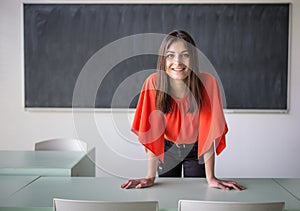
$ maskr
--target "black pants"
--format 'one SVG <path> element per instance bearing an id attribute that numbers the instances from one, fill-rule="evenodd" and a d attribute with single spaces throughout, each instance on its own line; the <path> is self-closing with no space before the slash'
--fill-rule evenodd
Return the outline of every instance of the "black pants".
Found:
<path id="1" fill-rule="evenodd" d="M 199 161 L 197 157 L 198 149 L 198 141 L 194 144 L 177 145 L 170 141 L 166 140 L 165 139 L 164 159 L 164 163 L 159 161 L 158 169 L 158 173 L 159 177 L 182 177 L 182 168 L 183 170 L 183 177 L 206 177 L 205 170 L 205 166 L 202 157 Z"/>

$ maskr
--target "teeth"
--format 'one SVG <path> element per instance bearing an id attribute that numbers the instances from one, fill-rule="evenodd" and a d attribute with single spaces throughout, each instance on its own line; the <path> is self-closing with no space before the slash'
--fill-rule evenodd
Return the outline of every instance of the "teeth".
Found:
<path id="1" fill-rule="evenodd" d="M 181 71 L 185 69 L 186 68 L 172 68 L 176 71 Z"/>

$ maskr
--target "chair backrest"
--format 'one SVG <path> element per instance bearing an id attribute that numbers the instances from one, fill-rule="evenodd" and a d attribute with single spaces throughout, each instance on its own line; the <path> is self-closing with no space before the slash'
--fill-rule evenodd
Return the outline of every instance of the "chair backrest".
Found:
<path id="1" fill-rule="evenodd" d="M 54 197 L 53 202 L 54 211 L 158 211 L 158 202 L 156 201 L 140 201 L 132 202 L 134 201 L 120 202 L 96 201 L 77 200 L 61 199 L 55 198 Z"/>
<path id="2" fill-rule="evenodd" d="M 284 209 L 284 202 L 230 202 L 212 201 L 208 201 L 186 200 L 179 200 L 178 205 L 178 211 L 283 211 Z"/>
<path id="3" fill-rule="evenodd" d="M 35 143 L 35 150 L 54 150 L 73 151 L 87 151 L 87 143 L 77 139 L 65 138 L 59 138 L 55 139 L 51 139 Z"/>

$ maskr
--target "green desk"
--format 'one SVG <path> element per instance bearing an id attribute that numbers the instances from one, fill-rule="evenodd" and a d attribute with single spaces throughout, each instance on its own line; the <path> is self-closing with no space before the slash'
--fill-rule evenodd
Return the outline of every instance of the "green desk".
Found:
<path id="1" fill-rule="evenodd" d="M 142 189 L 133 189 L 125 190 L 120 188 L 121 183 L 125 180 L 114 178 L 102 178 L 96 177 L 92 178 L 82 177 L 41 177 L 30 185 L 17 192 L 4 203 L 0 204 L 0 210 L 29 210 L 35 208 L 35 210 L 52 210 L 52 202 L 54 197 L 61 198 L 89 200 L 120 201 L 158 200 L 159 204 L 160 210 L 177 210 L 177 204 L 179 199 L 207 200 L 224 201 L 247 201 L 252 202 L 275 201 L 286 201 L 286 210 L 300 210 L 300 201 L 282 187 L 272 179 L 237 179 L 237 181 L 248 188 L 242 192 L 234 191 L 225 191 L 208 187 L 205 179 L 185 178 L 181 179 L 161 178 L 157 179 L 156 185 L 154 187 Z"/>
<path id="2" fill-rule="evenodd" d="M 279 179 L 274 179 L 275 181 L 289 192 L 295 197 L 299 200 L 300 200 L 300 179 L 287 179 L 281 178 Z"/>
<path id="3" fill-rule="evenodd" d="M 0 151 L 0 175 L 16 175 L 47 176 L 95 176 L 95 169 L 94 162 L 90 158 L 94 158 L 95 150 L 93 149 L 87 153 L 82 152 L 70 151 Z"/>
<path id="4" fill-rule="evenodd" d="M 34 181 L 40 177 L 37 176 L 0 176 L 0 203 L 8 198 L 14 194 Z"/>

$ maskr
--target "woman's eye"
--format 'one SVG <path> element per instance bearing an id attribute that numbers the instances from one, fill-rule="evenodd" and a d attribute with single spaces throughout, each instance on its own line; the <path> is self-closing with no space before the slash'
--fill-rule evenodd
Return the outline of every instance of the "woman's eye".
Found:
<path id="1" fill-rule="evenodd" d="M 173 54 L 167 54 L 167 58 L 171 59 L 175 57 L 174 56 Z"/>
<path id="2" fill-rule="evenodd" d="M 182 53 L 182 58 L 189 58 L 191 56 L 187 53 L 183 54 Z"/>

